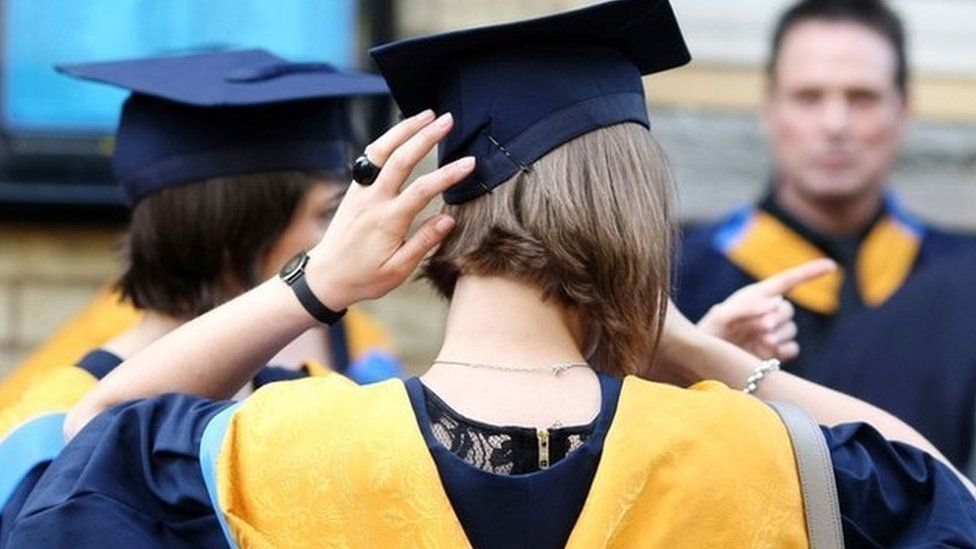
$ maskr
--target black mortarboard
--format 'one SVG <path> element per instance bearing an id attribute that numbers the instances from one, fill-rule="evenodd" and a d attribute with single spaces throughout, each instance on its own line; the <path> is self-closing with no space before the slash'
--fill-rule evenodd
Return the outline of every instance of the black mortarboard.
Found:
<path id="1" fill-rule="evenodd" d="M 340 71 L 326 63 L 292 63 L 259 49 L 60 66 L 56 69 L 71 76 L 125 88 L 133 92 L 122 107 L 112 168 L 131 205 L 165 187 L 216 177 L 270 171 L 344 169 L 348 164 L 349 119 L 345 99 L 351 96 L 389 93 L 380 76 Z"/>
<path id="2" fill-rule="evenodd" d="M 471 154 L 479 161 L 474 174 L 445 192 L 445 201 L 454 205 L 485 194 L 556 147 L 576 137 L 599 128 L 623 122 L 636 122 L 649 127 L 641 76 L 683 65 L 691 59 L 668 0 L 617 0 L 541 18 L 410 39 L 374 48 L 370 51 L 405 116 L 429 108 L 454 114 L 455 127 L 439 147 L 440 165 Z"/>

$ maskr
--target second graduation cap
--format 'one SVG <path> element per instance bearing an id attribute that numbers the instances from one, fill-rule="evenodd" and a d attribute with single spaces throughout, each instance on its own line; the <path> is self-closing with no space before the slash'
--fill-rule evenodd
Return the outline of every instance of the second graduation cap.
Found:
<path id="1" fill-rule="evenodd" d="M 406 116 L 428 108 L 454 114 L 455 126 L 439 147 L 439 165 L 471 154 L 478 162 L 473 174 L 447 191 L 443 197 L 450 205 L 464 202 L 487 193 L 564 142 L 599 128 L 623 122 L 634 122 L 649 126 L 641 76 L 683 65 L 691 59 L 668 0 L 617 0 L 546 17 L 416 38 L 377 47 L 370 52 L 390 86 L 393 96 Z"/>
<path id="2" fill-rule="evenodd" d="M 112 164 L 114 174 L 131 205 L 165 187 L 224 176 L 283 170 L 341 170 L 348 166 L 349 119 L 345 99 L 351 96 L 385 94 L 388 88 L 379 76 L 341 71 L 325 63 L 293 63 L 262 50 L 244 50 L 59 66 L 57 70 L 73 77 L 118 86 L 132 92 L 122 107 Z"/>

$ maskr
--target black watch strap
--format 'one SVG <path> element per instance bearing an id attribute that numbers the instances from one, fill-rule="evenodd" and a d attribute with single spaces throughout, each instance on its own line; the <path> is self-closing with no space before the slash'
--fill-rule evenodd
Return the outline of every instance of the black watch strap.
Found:
<path id="1" fill-rule="evenodd" d="M 303 272 L 290 284 L 299 301 L 310 315 L 322 323 L 329 325 L 335 324 L 339 320 L 345 315 L 347 309 L 337 312 L 332 310 L 317 298 L 309 286 L 304 272 Z"/>

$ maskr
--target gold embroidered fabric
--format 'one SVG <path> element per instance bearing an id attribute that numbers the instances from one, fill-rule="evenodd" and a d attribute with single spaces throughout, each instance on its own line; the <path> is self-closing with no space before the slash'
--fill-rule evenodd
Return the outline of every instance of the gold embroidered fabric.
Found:
<path id="1" fill-rule="evenodd" d="M 403 383 L 395 380 L 358 388 L 338 376 L 270 385 L 254 394 L 233 416 L 217 464 L 219 502 L 239 547 L 468 547 L 469 543 L 443 489 L 436 467 L 420 432 Z M 807 546 L 801 494 L 788 435 L 774 412 L 757 400 L 714 382 L 699 383 L 690 390 L 630 378 L 626 379 L 593 484 L 567 546 L 574 548 L 621 547 L 702 547 L 799 548 Z"/>

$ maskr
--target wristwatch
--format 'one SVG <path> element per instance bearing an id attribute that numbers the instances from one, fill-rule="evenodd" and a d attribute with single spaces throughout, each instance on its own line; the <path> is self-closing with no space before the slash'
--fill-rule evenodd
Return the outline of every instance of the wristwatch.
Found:
<path id="1" fill-rule="evenodd" d="M 305 273 L 305 268 L 309 260 L 308 252 L 302 251 L 297 254 L 285 264 L 279 273 L 279 277 L 292 288 L 299 301 L 309 314 L 322 323 L 332 325 L 345 315 L 347 309 L 337 312 L 332 310 L 316 297 L 308 285 Z"/>

